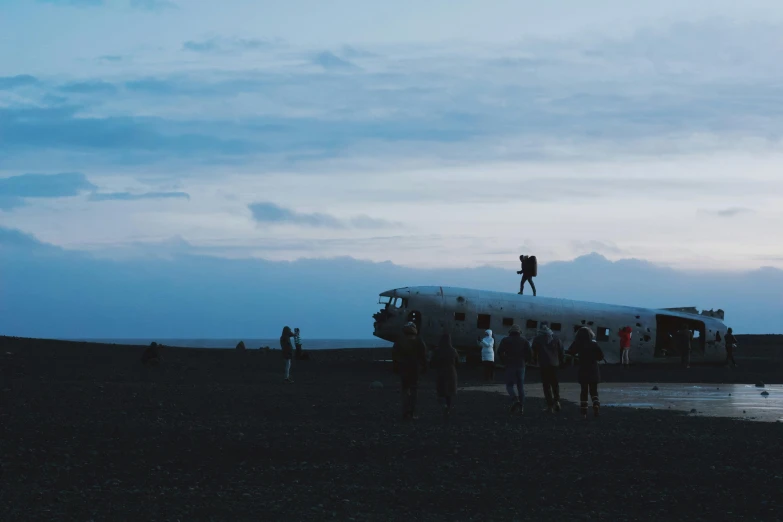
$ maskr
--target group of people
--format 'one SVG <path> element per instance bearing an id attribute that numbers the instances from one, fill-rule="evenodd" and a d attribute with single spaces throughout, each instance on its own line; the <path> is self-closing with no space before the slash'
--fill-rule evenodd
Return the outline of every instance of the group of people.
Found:
<path id="1" fill-rule="evenodd" d="M 514 324 L 498 346 L 497 356 L 505 366 L 505 379 L 506 389 L 511 401 L 511 413 L 520 413 L 524 411 L 524 385 L 526 366 L 536 363 L 540 369 L 543 388 L 548 412 L 557 412 L 561 410 L 558 370 L 574 360 L 578 366 L 578 380 L 581 386 L 580 399 L 580 414 L 586 420 L 588 409 L 588 393 L 592 401 L 594 415 L 599 416 L 600 407 L 598 384 L 600 380 L 599 361 L 604 360 L 604 354 L 595 339 L 595 335 L 589 327 L 580 328 L 568 350 L 564 350 L 562 343 L 545 322 L 531 344 L 522 334 L 521 328 Z M 401 384 L 403 419 L 415 418 L 419 375 L 427 371 L 427 347 L 419 335 L 415 323 L 407 323 L 393 347 L 393 360 L 394 372 L 399 375 Z M 457 367 L 460 358 L 452 344 L 449 332 L 445 329 L 432 354 L 430 365 L 437 373 L 436 387 L 438 399 L 446 416 L 450 415 L 457 390 Z M 487 330 L 480 342 L 484 361 L 485 378 L 493 379 L 490 368 L 494 369 L 494 340 L 491 330 Z M 491 364 L 487 364 L 489 355 L 489 351 L 493 353 Z"/>
<path id="2" fill-rule="evenodd" d="M 286 383 L 294 383 L 290 376 L 290 372 L 293 358 L 302 359 L 303 357 L 300 329 L 296 327 L 292 330 L 289 326 L 285 326 L 280 337 L 280 345 L 284 362 L 284 377 L 283 381 Z"/>

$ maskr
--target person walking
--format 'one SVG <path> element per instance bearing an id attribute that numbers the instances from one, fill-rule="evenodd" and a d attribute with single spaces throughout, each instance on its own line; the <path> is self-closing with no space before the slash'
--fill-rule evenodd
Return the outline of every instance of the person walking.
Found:
<path id="1" fill-rule="evenodd" d="M 536 296 L 536 288 L 533 279 L 532 267 L 530 265 L 530 256 L 520 255 L 521 270 L 516 273 L 522 275 L 519 293 L 521 296 L 524 292 L 524 288 L 525 282 L 529 282 L 530 285 L 533 292 L 533 296 Z"/>
<path id="2" fill-rule="evenodd" d="M 494 380 L 495 359 L 494 340 L 492 330 L 486 330 L 484 338 L 479 341 L 479 345 L 481 348 L 481 358 L 484 371 L 484 381 L 490 381 Z"/>
<path id="3" fill-rule="evenodd" d="M 403 328 L 402 333 L 395 342 L 392 348 L 392 355 L 394 370 L 400 377 L 403 415 L 403 420 L 416 419 L 415 414 L 418 390 L 418 381 L 419 373 L 425 373 L 427 364 L 426 357 L 426 346 L 418 335 L 416 325 L 409 321 Z"/>
<path id="4" fill-rule="evenodd" d="M 505 381 L 507 392 L 511 400 L 511 413 L 518 412 L 523 414 L 525 397 L 524 386 L 526 364 L 532 360 L 532 350 L 529 341 L 521 335 L 521 328 L 517 325 L 513 325 L 509 331 L 509 335 L 501 340 L 498 351 L 498 356 L 505 366 Z"/>
<path id="5" fill-rule="evenodd" d="M 573 342 L 565 354 L 578 360 L 578 381 L 581 387 L 580 396 L 580 412 L 583 420 L 587 418 L 588 398 L 588 391 L 592 399 L 593 409 L 595 418 L 599 416 L 600 404 L 598 390 L 598 384 L 600 380 L 599 361 L 604 360 L 604 354 L 595 339 L 595 335 L 589 327 L 582 327 L 578 330 Z"/>
<path id="6" fill-rule="evenodd" d="M 534 339 L 532 344 L 533 360 L 539 366 L 544 394 L 547 405 L 546 412 L 561 411 L 558 372 L 564 361 L 564 352 L 562 344 L 559 338 L 555 336 L 553 332 L 546 323 L 541 323 L 538 334 Z"/>
<path id="7" fill-rule="evenodd" d="M 285 366 L 284 383 L 291 383 L 295 382 L 290 377 L 290 371 L 292 362 L 294 347 L 294 335 L 289 326 L 284 326 L 280 339 L 280 344 L 282 352 L 282 355 L 285 361 Z"/>
<path id="8" fill-rule="evenodd" d="M 431 365 L 437 372 L 436 389 L 439 402 L 442 406 L 444 415 L 448 417 L 451 411 L 453 404 L 453 399 L 457 392 L 457 381 L 458 379 L 456 367 L 459 361 L 459 356 L 452 344 L 450 333 L 445 329 L 434 352 L 432 358 Z"/>
<path id="9" fill-rule="evenodd" d="M 730 361 L 733 367 L 738 367 L 734 358 L 734 350 L 738 345 L 737 340 L 733 333 L 733 328 L 728 328 L 725 338 L 725 343 L 727 355 L 726 362 L 727 367 Z"/>
<path id="10" fill-rule="evenodd" d="M 620 339 L 621 357 L 621 362 L 624 368 L 630 366 L 629 357 L 629 353 L 631 345 L 632 333 L 632 327 L 626 326 L 619 330 L 618 334 Z"/>

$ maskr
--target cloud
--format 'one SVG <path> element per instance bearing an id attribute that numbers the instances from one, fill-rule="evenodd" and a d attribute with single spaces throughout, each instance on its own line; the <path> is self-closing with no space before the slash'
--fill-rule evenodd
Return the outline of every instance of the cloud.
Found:
<path id="1" fill-rule="evenodd" d="M 259 223 L 268 224 L 292 224 L 313 227 L 339 229 L 350 227 L 368 229 L 394 227 L 402 226 L 400 224 L 363 215 L 353 217 L 346 220 L 342 220 L 328 214 L 318 213 L 301 213 L 282 207 L 270 202 L 258 202 L 248 205 L 254 220 Z"/>
<path id="2" fill-rule="evenodd" d="M 11 90 L 19 87 L 23 87 L 37 85 L 39 82 L 36 77 L 29 75 L 15 75 L 17 76 L 0 77 L 0 90 Z"/>
<path id="3" fill-rule="evenodd" d="M 330 51 L 323 51 L 314 56 L 312 60 L 313 63 L 322 67 L 327 70 L 333 71 L 338 70 L 350 70 L 359 69 L 356 65 L 349 61 L 339 57 Z"/>
<path id="4" fill-rule="evenodd" d="M 178 8 L 177 4 L 171 1 L 167 0 L 131 0 L 130 3 L 131 8 L 153 11 L 159 11 L 167 9 L 174 9 Z"/>
<path id="5" fill-rule="evenodd" d="M 190 199 L 190 195 L 184 192 L 153 192 L 134 194 L 127 192 L 103 193 L 93 192 L 89 198 L 92 201 L 107 201 L 112 200 L 131 201 L 147 199 Z"/>
<path id="6" fill-rule="evenodd" d="M 198 53 L 233 54 L 248 51 L 268 50 L 278 46 L 281 42 L 277 40 L 213 37 L 205 40 L 193 40 L 184 42 L 182 49 L 188 51 Z"/>
<path id="7" fill-rule="evenodd" d="M 8 210 L 25 205 L 24 198 L 55 198 L 75 196 L 85 191 L 93 190 L 98 188 L 88 181 L 84 174 L 76 172 L 46 175 L 48 174 L 37 174 L 31 173 L 4 178 L 0 178 L 0 209 Z"/>
<path id="8" fill-rule="evenodd" d="M 63 85 L 59 87 L 59 90 L 63 92 L 75 94 L 115 94 L 117 90 L 116 86 L 110 83 L 102 81 L 84 81 L 80 82 L 74 82 Z"/>
<path id="9" fill-rule="evenodd" d="M 105 4 L 105 0 L 36 0 L 40 3 L 44 3 L 56 5 L 73 6 L 99 6 Z"/>
<path id="10" fill-rule="evenodd" d="M 626 253 L 625 251 L 614 244 L 595 240 L 588 240 L 584 241 L 578 240 L 580 241 L 572 241 L 571 244 L 573 250 L 578 253 L 591 252 L 608 254 L 613 255 L 622 255 Z"/>
<path id="11" fill-rule="evenodd" d="M 713 215 L 720 217 L 735 217 L 740 215 L 753 213 L 756 212 L 752 209 L 744 207 L 729 207 L 715 210 L 700 209 L 699 212 L 703 214 Z"/>
<path id="12" fill-rule="evenodd" d="M 343 338 L 369 338 L 372 334 L 372 313 L 378 310 L 377 294 L 388 289 L 418 285 L 457 286 L 515 293 L 519 277 L 511 270 L 482 267 L 470 269 L 413 269 L 394 264 L 360 261 L 349 257 L 301 259 L 291 262 L 273 262 L 261 259 L 225 259 L 188 252 L 189 243 L 179 240 L 149 245 L 148 255 L 108 260 L 46 244 L 22 231 L 0 227 L 0 276 L 5 306 L 0 316 L 0 330 L 9 335 L 59 338 L 89 337 L 252 338 L 274 337 L 293 316 L 310 337 Z M 771 269 L 735 273 L 685 272 L 632 261 L 611 262 L 594 255 L 558 263 L 541 263 L 536 283 L 539 295 L 647 307 L 693 306 L 726 310 L 726 322 L 739 333 L 782 333 L 780 296 L 783 291 L 783 271 Z M 325 301 L 341 313 L 324 314 Z M 159 248 L 168 252 L 164 257 L 154 255 Z M 79 296 L 79 306 L 72 306 L 74 295 Z"/>

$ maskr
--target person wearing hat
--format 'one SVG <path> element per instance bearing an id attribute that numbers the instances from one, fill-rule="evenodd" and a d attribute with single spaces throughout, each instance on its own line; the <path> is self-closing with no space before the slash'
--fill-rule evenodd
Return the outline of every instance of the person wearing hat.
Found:
<path id="1" fill-rule="evenodd" d="M 532 342 L 533 360 L 539 365 L 544 393 L 547 404 L 547 411 L 551 413 L 553 411 L 561 411 L 558 375 L 558 370 L 564 361 L 564 350 L 560 339 L 554 335 L 552 331 L 545 322 L 542 322 L 539 328 L 539 332 Z"/>
<path id="2" fill-rule="evenodd" d="M 583 419 L 587 419 L 588 401 L 588 392 L 592 399 L 594 416 L 599 417 L 600 405 L 598 390 L 598 385 L 601 379 L 598 362 L 604 360 L 604 354 L 596 341 L 594 332 L 588 327 L 581 327 L 577 332 L 573 342 L 567 351 L 566 355 L 577 359 L 579 367 L 578 372 L 578 381 L 581 387 L 580 396 L 580 412 Z"/>
<path id="3" fill-rule="evenodd" d="M 400 377 L 402 399 L 403 419 L 414 419 L 418 390 L 418 379 L 420 368 L 422 373 L 426 372 L 427 361 L 426 356 L 426 346 L 418 334 L 416 326 L 413 322 L 408 322 L 403 328 L 402 333 L 395 342 L 392 349 L 392 355 L 394 370 Z"/>
<path id="4" fill-rule="evenodd" d="M 509 331 L 509 335 L 501 340 L 498 351 L 498 355 L 506 367 L 505 372 L 506 389 L 512 401 L 511 412 L 517 412 L 522 413 L 524 408 L 524 383 L 526 364 L 532 360 L 532 351 L 529 341 L 521 335 L 521 328 L 517 325 L 513 325 Z"/>

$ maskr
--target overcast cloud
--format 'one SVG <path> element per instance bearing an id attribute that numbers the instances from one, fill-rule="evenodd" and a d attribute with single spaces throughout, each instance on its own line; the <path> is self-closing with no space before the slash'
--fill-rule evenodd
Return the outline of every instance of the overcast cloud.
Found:
<path id="1" fill-rule="evenodd" d="M 782 82 L 783 10 L 778 1 L 662 1 L 630 4 L 619 0 L 542 2 L 401 2 L 382 4 L 345 0 L 318 2 L 111 0 L 9 0 L 0 21 L 0 224 L 68 249 L 123 255 L 141 246 L 183 241 L 214 256 L 291 260 L 303 257 L 343 256 L 415 267 L 515 266 L 521 250 L 552 262 L 596 251 L 611 259 L 631 257 L 691 270 L 748 270 L 767 265 L 783 268 L 783 248 L 774 238 L 783 225 L 783 97 Z"/>

